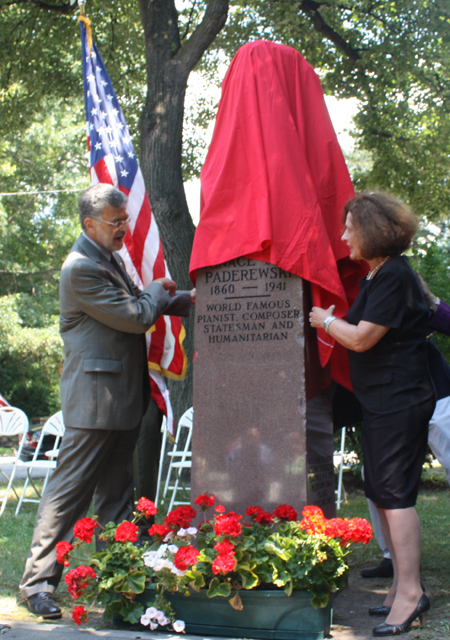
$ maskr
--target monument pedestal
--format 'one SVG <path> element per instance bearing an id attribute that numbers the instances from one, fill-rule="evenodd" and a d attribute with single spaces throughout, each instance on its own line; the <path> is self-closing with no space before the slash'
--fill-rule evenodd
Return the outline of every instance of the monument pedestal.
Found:
<path id="1" fill-rule="evenodd" d="M 197 274 L 197 295 L 195 325 L 194 405 L 193 458 L 191 478 L 192 497 L 209 491 L 228 510 L 243 514 L 248 506 L 257 505 L 270 512 L 280 504 L 290 504 L 300 512 L 309 501 L 307 492 L 306 407 L 308 375 L 312 385 L 324 388 L 323 373 L 314 354 L 315 334 L 309 334 L 309 348 L 305 338 L 304 306 L 309 297 L 302 279 L 273 265 L 246 258 L 240 258 L 224 264 L 199 270 Z M 327 500 L 324 494 L 321 502 L 326 506 Z"/>

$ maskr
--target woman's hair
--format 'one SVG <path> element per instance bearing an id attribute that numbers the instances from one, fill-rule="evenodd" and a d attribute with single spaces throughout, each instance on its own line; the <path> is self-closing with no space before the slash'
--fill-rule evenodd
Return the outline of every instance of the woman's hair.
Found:
<path id="1" fill-rule="evenodd" d="M 387 256 L 394 257 L 403 253 L 410 245 L 411 241 L 418 229 L 419 223 L 408 207 L 404 204 L 382 193 L 360 193 L 345 205 L 344 221 L 348 213 L 352 213 L 352 221 L 361 238 L 361 253 L 366 260 Z"/>

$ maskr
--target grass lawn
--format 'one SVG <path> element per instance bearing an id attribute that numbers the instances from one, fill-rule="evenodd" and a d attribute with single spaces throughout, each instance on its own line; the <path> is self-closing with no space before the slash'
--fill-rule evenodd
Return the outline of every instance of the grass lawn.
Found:
<path id="1" fill-rule="evenodd" d="M 424 469 L 422 486 L 417 507 L 423 530 L 422 578 L 432 602 L 433 620 L 433 629 L 428 625 L 422 629 L 409 632 L 408 637 L 424 640 L 446 639 L 450 637 L 450 490 L 442 469 Z M 23 620 L 36 620 L 23 605 L 17 603 L 18 586 L 29 549 L 37 508 L 36 504 L 24 503 L 18 518 L 14 514 L 17 502 L 15 496 L 11 496 L 6 509 L 0 520 L 0 611 L 4 619 Z M 341 517 L 361 517 L 370 518 L 361 483 L 347 471 L 344 478 L 344 485 L 347 492 L 347 500 L 337 514 Z M 377 564 L 382 557 L 376 543 L 373 539 L 368 546 L 359 545 L 354 547 L 349 559 L 350 566 L 358 571 L 361 567 Z M 62 583 L 57 592 L 58 603 L 64 608 L 71 608 L 72 601 Z M 70 614 L 60 621 L 70 623 Z M 6 487 L 5 484 L 0 484 L 0 496 Z M 102 624 L 99 616 L 97 622 Z"/>

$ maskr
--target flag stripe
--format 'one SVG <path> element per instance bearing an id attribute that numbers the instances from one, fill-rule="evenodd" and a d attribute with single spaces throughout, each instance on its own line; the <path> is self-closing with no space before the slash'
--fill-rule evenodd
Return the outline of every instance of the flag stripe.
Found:
<path id="1" fill-rule="evenodd" d="M 127 210 L 131 219 L 129 232 L 125 237 L 124 247 L 121 251 L 127 270 L 135 285 L 141 289 L 145 288 L 155 279 L 170 276 L 164 257 L 157 227 L 146 191 L 143 176 L 138 164 L 125 119 L 106 69 L 94 42 L 90 52 L 87 41 L 85 25 L 81 22 L 83 76 L 86 113 L 87 140 L 90 162 L 91 184 L 99 182 L 113 184 L 128 196 Z M 167 428 L 174 434 L 174 422 L 168 392 L 161 374 L 178 379 L 184 378 L 187 362 L 183 347 L 185 333 L 180 318 L 163 316 L 157 320 L 146 336 L 152 393 L 158 405 L 167 417 Z"/>

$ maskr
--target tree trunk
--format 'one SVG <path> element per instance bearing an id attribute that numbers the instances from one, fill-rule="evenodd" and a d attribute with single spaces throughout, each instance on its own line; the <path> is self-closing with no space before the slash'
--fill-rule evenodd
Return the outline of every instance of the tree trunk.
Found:
<path id="1" fill-rule="evenodd" d="M 146 102 L 140 120 L 140 156 L 141 166 L 153 213 L 157 223 L 167 263 L 172 276 L 180 289 L 191 289 L 188 270 L 195 228 L 190 215 L 185 195 L 181 168 L 182 158 L 182 138 L 185 95 L 189 74 L 225 23 L 228 10 L 228 0 L 210 0 L 202 22 L 183 47 L 180 42 L 177 11 L 173 0 L 139 0 L 141 15 L 145 38 L 148 90 Z M 176 421 L 192 403 L 193 312 L 185 323 L 186 333 L 185 347 L 188 360 L 188 371 L 185 381 L 170 384 L 172 403 Z"/>

